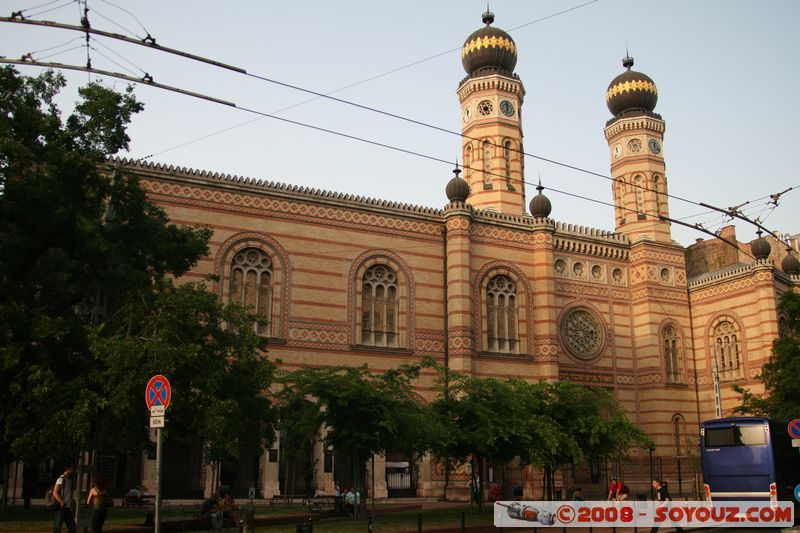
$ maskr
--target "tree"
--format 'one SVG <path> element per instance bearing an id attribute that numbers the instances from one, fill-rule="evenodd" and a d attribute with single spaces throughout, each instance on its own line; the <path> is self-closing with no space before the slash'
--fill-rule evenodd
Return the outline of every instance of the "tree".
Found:
<path id="1" fill-rule="evenodd" d="M 741 397 L 741 405 L 734 410 L 740 413 L 767 416 L 779 420 L 788 421 L 798 417 L 800 413 L 800 294 L 791 291 L 783 294 L 779 304 L 779 310 L 783 317 L 782 336 L 773 342 L 773 351 L 771 357 L 762 367 L 762 372 L 759 378 L 764 385 L 765 395 L 755 394 L 735 384 L 734 389 Z"/>
<path id="2" fill-rule="evenodd" d="M 545 472 L 545 498 L 553 499 L 553 481 L 555 470 L 565 464 L 576 463 L 589 458 L 598 458 L 608 456 L 620 457 L 625 455 L 630 447 L 636 445 L 644 448 L 652 446 L 652 440 L 631 422 L 607 390 L 600 388 L 583 386 L 566 381 L 549 383 L 539 382 L 533 395 L 539 396 L 542 409 L 539 413 L 539 441 L 529 453 L 531 462 L 543 468 Z"/>
<path id="3" fill-rule="evenodd" d="M 451 463 L 445 467 L 470 462 L 473 492 L 477 499 L 479 510 L 483 511 L 484 478 L 476 473 L 484 471 L 486 459 L 502 465 L 531 447 L 535 433 L 531 431 L 528 422 L 535 414 L 524 401 L 529 385 L 521 380 L 502 380 L 494 378 L 482 378 L 449 372 L 447 395 L 442 389 L 440 398 L 434 402 L 433 408 L 442 422 L 449 430 L 444 434 L 448 437 L 434 444 L 434 453 L 437 459 Z M 443 376 L 440 372 L 440 383 Z"/>
<path id="4" fill-rule="evenodd" d="M 266 342 L 255 333 L 255 319 L 246 309 L 234 304 L 221 305 L 215 294 L 207 291 L 202 283 L 186 283 L 176 286 L 168 280 L 162 280 L 137 304 L 135 313 L 119 313 L 91 336 L 91 354 L 97 366 L 86 380 L 93 385 L 77 397 L 77 404 L 84 408 L 72 423 L 84 423 L 86 434 L 93 435 L 95 448 L 132 451 L 140 450 L 147 441 L 145 411 L 142 403 L 143 385 L 150 376 L 161 373 L 169 377 L 172 388 L 172 400 L 167 413 L 170 438 L 201 444 L 206 462 L 236 460 L 243 449 L 258 450 L 273 441 L 277 417 L 266 391 L 273 381 L 274 365 L 262 355 Z"/>
<path id="5" fill-rule="evenodd" d="M 353 469 L 353 478 L 357 488 L 364 488 L 364 464 L 374 455 L 397 449 L 404 450 L 412 460 L 429 450 L 431 439 L 427 432 L 431 426 L 421 399 L 413 392 L 413 382 L 419 374 L 420 367 L 416 365 L 403 365 L 374 375 L 366 366 L 356 368 L 343 366 L 320 368 L 303 368 L 288 374 L 281 380 L 290 391 L 281 393 L 286 397 L 314 402 L 323 428 L 323 444 L 352 459 Z M 303 411 L 306 417 L 310 415 L 304 406 Z M 307 427 L 310 431 L 316 425 L 312 423 Z"/>
<path id="6" fill-rule="evenodd" d="M 598 388 L 585 387 L 568 382 L 543 382 L 531 383 L 520 380 L 504 380 L 471 376 L 446 371 L 430 360 L 427 364 L 439 372 L 438 388 L 441 396 L 432 404 L 434 411 L 448 430 L 445 438 L 436 443 L 433 450 L 437 458 L 455 464 L 471 461 L 480 465 L 478 471 L 483 472 L 486 458 L 501 464 L 517 457 L 544 470 L 545 498 L 553 499 L 553 481 L 555 470 L 565 464 L 578 462 L 586 458 L 623 455 L 631 445 L 649 446 L 653 441 L 632 424 L 608 391 Z M 479 508 L 482 504 L 483 486 L 477 492 Z"/>
<path id="7" fill-rule="evenodd" d="M 63 121 L 54 99 L 65 84 L 62 76 L 49 72 L 27 79 L 8 66 L 0 70 L 0 359 L 0 449 L 27 461 L 74 458 L 79 450 L 101 447 L 110 452 L 140 449 L 147 436 L 142 395 L 147 379 L 155 372 L 168 374 L 176 392 L 170 412 L 171 432 L 203 443 L 208 458 L 233 458 L 244 441 L 265 438 L 271 422 L 266 399 L 260 392 L 269 385 L 272 370 L 261 354 L 261 341 L 253 334 L 252 319 L 237 306 L 223 306 L 200 284 L 175 285 L 169 281 L 186 273 L 207 251 L 211 230 L 171 225 L 164 211 L 149 202 L 136 177 L 114 170 L 107 157 L 128 147 L 127 124 L 142 109 L 129 88 L 121 94 L 94 82 L 78 90 L 80 98 L 73 112 Z"/>

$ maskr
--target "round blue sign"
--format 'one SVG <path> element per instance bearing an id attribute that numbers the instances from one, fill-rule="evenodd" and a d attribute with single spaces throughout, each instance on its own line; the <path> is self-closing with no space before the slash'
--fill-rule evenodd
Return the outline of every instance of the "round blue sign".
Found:
<path id="1" fill-rule="evenodd" d="M 794 492 L 795 499 L 799 502 L 800 502 L 800 484 L 799 484 L 795 487 Z"/>

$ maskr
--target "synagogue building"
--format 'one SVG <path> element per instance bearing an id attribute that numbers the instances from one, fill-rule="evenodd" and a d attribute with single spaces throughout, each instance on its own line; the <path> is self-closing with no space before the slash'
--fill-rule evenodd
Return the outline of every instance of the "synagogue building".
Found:
<path id="1" fill-rule="evenodd" d="M 467 37 L 460 56 L 467 75 L 458 83 L 463 169 L 441 177 L 443 206 L 416 206 L 209 172 L 119 159 L 111 162 L 138 176 L 151 201 L 163 208 L 174 224 L 212 227 L 210 252 L 185 279 L 202 280 L 212 273 L 220 300 L 245 303 L 265 320 L 258 330 L 269 341 L 269 357 L 289 369 L 325 365 L 365 365 L 377 371 L 430 356 L 460 372 L 478 376 L 566 381 L 607 388 L 639 427 L 655 439 L 654 450 L 634 450 L 624 464 L 587 464 L 559 474 L 560 485 L 602 489 L 611 473 L 622 475 L 634 491 L 644 492 L 653 471 L 669 480 L 673 495 L 693 496 L 699 472 L 695 463 L 699 421 L 731 414 L 738 401 L 732 384 L 763 392 L 758 374 L 782 328 L 777 303 L 782 293 L 800 288 L 797 255 L 764 238 L 736 247 L 712 239 L 684 248 L 671 237 L 668 167 L 664 155 L 666 118 L 657 113 L 657 85 L 626 56 L 620 74 L 609 83 L 605 98 L 610 114 L 604 130 L 612 179 L 608 200 L 613 202 L 614 232 L 579 226 L 561 219 L 544 192 L 526 184 L 523 151 L 524 82 L 514 73 L 518 49 L 509 34 L 493 25 L 493 14 L 485 13 L 482 27 Z M 165 445 L 164 496 L 203 496 L 222 483 L 244 496 L 252 486 L 262 498 L 280 494 L 287 474 L 279 438 L 272 450 L 244 452 L 238 465 L 205 466 L 198 448 Z M 445 489 L 443 467 L 426 458 L 415 469 L 401 453 L 375 458 L 376 496 L 440 497 Z M 319 445 L 296 485 L 333 493 L 334 484 L 351 485 L 344 459 Z M 526 500 L 541 496 L 541 477 L 532 467 L 516 464 L 491 466 L 486 481 L 524 487 Z M 139 458 L 99 458 L 113 463 L 118 489 L 140 483 L 154 487 L 155 462 L 145 454 Z M 467 499 L 468 473 L 464 468 L 450 476 L 449 497 Z M 433 399 L 433 375 L 422 375 L 419 394 Z"/>

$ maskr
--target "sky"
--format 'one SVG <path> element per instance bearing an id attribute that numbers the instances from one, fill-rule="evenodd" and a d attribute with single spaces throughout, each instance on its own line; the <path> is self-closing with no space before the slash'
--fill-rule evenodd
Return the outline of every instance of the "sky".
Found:
<path id="1" fill-rule="evenodd" d="M 800 234 L 800 175 L 796 172 L 800 86 L 800 34 L 795 27 L 800 17 L 800 2 L 743 0 L 492 0 L 496 26 L 509 32 L 518 46 L 517 72 L 527 90 L 522 110 L 526 181 L 612 203 L 611 181 L 537 158 L 536 156 L 610 177 L 610 155 L 602 130 L 611 116 L 604 102 L 609 82 L 624 70 L 620 62 L 627 52 L 636 59 L 634 69 L 651 76 L 660 95 L 655 110 L 667 122 L 663 151 L 670 194 L 692 202 L 670 199 L 670 216 L 715 231 L 732 221 L 693 202 L 726 208 L 743 204 L 743 212 L 777 233 Z M 376 146 L 139 84 L 134 93 L 146 106 L 129 127 L 130 151 L 119 156 L 437 208 L 448 203 L 444 191 L 460 149 L 459 136 L 419 126 L 202 63 L 114 40 L 92 37 L 90 54 L 93 67 L 142 77 L 146 71 L 154 81 L 230 101 L 242 107 L 420 153 L 446 163 Z M 468 35 L 480 27 L 485 0 L 330 1 L 322 0 L 212 2 L 208 0 L 87 0 L 92 27 L 141 39 L 149 33 L 160 44 L 245 69 L 248 73 L 315 91 L 457 132 L 462 124 L 456 88 L 465 75 L 459 51 Z M 39 60 L 86 65 L 86 50 L 81 33 L 2 22 L 0 26 L 0 56 L 16 59 L 29 52 Z M 610 231 L 615 227 L 612 207 L 545 190 L 553 205 L 551 219 Z M 21 10 L 27 18 L 79 24 L 80 4 L 69 0 L 0 0 L 0 16 Z M 69 86 L 60 100 L 63 113 L 70 112 L 79 86 L 98 76 L 66 71 Z M 709 235 L 673 224 L 672 237 L 684 246 Z M 738 240 L 747 242 L 755 238 L 755 226 L 736 221 Z M 102 76 L 103 83 L 121 89 L 128 83 Z M 41 68 L 17 67 L 24 75 L 36 75 Z M 780 196 L 777 206 L 769 203 L 769 196 L 796 187 Z"/>

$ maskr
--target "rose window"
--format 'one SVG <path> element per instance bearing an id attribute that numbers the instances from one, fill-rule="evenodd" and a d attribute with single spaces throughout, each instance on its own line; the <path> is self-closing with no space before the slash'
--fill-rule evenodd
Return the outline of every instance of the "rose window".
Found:
<path id="1" fill-rule="evenodd" d="M 571 312 L 567 315 L 563 322 L 563 338 L 567 348 L 573 355 L 584 358 L 592 357 L 600 350 L 603 340 L 603 335 L 601 327 L 598 321 L 592 314 L 582 308 Z"/>

